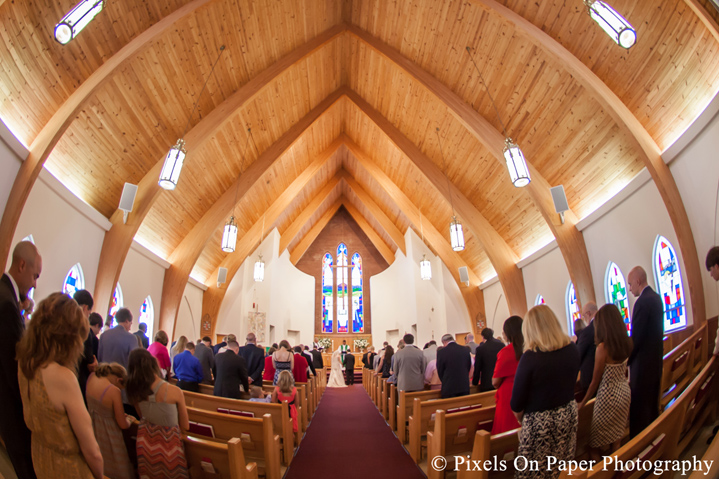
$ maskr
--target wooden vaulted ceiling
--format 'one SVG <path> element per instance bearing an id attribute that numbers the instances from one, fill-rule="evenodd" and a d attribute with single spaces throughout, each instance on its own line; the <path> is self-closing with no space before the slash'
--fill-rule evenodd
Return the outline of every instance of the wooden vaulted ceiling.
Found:
<path id="1" fill-rule="evenodd" d="M 390 250 L 397 250 L 397 236 L 417 227 L 420 211 L 426 229 L 443 234 L 445 242 L 452 209 L 440 181 L 451 181 L 455 208 L 470 208 L 480 228 L 465 228 L 467 249 L 457 255 L 428 240 L 449 266 L 468 265 L 475 285 L 495 274 L 497 241 L 513 263 L 549 243 L 563 227 L 547 217 L 545 186 L 564 185 L 575 223 L 613 196 L 689 126 L 719 90 L 719 34 L 716 29 L 717 16 L 705 0 L 614 0 L 610 3 L 635 25 L 640 40 L 629 52 L 615 45 L 586 14 L 581 0 L 529 2 L 522 0 L 411 0 L 397 3 L 384 0 L 168 0 L 163 2 L 107 0 L 104 11 L 72 42 L 64 47 L 51 38 L 54 25 L 76 0 L 43 0 L 39 2 L 0 2 L 1 117 L 55 177 L 124 231 L 177 266 L 178 282 L 189 273 L 211 285 L 219 266 L 238 263 L 220 250 L 222 220 L 234 212 L 247 251 L 256 246 L 264 215 L 275 208 L 263 231 L 276 226 L 291 253 L 339 201 L 355 209 Z M 470 46 L 510 135 L 519 143 L 533 170 L 535 191 L 513 188 L 499 156 L 502 125 L 464 47 Z M 195 100 L 199 106 L 189 122 L 188 155 L 178 187 L 174 192 L 160 192 L 155 183 L 164 154 L 183 133 Z M 124 226 L 117 221 L 117 207 L 124 182 L 142 185 L 137 223 Z M 197 97 L 222 44 L 227 46 L 203 94 Z"/>

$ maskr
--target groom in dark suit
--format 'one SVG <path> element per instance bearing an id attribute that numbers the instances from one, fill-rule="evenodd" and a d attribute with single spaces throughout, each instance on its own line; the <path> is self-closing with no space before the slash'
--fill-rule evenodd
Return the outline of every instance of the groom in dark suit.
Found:
<path id="1" fill-rule="evenodd" d="M 345 356 L 345 371 L 346 383 L 348 386 L 354 384 L 354 372 L 355 358 L 352 353 L 347 353 Z"/>
<path id="2" fill-rule="evenodd" d="M 30 289 L 36 287 L 36 282 L 42 270 L 42 260 L 34 244 L 28 241 L 19 242 L 13 251 L 12 262 L 7 274 L 3 274 L 0 280 L 0 411 L 0 433 L 15 471 L 19 479 L 35 479 L 31 450 L 31 433 L 25 423 L 23 416 L 23 406 L 18 384 L 18 364 L 15 358 L 17 344 L 23 335 L 25 327 L 18 303 L 25 299 Z"/>
<path id="3" fill-rule="evenodd" d="M 627 279 L 629 289 L 637 299 L 634 305 L 631 323 L 631 337 L 633 341 L 633 350 L 629 358 L 631 399 L 629 419 L 630 425 L 630 438 L 634 437 L 653 422 L 659 416 L 659 398 L 661 385 L 663 350 L 663 304 L 660 296 L 648 285 L 646 271 L 638 266 L 630 271 Z"/>

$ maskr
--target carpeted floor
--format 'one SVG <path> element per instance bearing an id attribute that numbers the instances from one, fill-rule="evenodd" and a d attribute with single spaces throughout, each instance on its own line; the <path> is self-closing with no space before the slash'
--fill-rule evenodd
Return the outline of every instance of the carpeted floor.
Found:
<path id="1" fill-rule="evenodd" d="M 410 457 L 370 399 L 360 383 L 346 388 L 327 388 L 296 454 L 284 479 L 317 479 L 317 477 L 336 477 L 344 479 L 387 478 L 399 478 L 406 479 L 426 477 Z"/>

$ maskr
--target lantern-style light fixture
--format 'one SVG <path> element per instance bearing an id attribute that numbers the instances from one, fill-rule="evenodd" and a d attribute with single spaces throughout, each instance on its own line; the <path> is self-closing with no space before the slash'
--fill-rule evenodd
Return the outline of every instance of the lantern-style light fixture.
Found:
<path id="1" fill-rule="evenodd" d="M 199 100 L 226 46 L 222 45 L 220 51 L 216 60 L 212 67 L 211 71 L 197 97 L 181 138 L 177 140 L 177 143 L 170 149 L 165 158 L 158 183 L 164 190 L 173 190 L 176 188 L 187 152 L 185 148 L 185 144 L 184 137 L 189 127 L 192 116 L 199 102 Z"/>
<path id="2" fill-rule="evenodd" d="M 609 5 L 605 2 L 600 0 L 584 0 L 584 3 L 591 18 L 621 47 L 628 49 L 636 43 L 637 38 L 636 31 L 630 23 L 621 15 Z"/>
<path id="3" fill-rule="evenodd" d="M 71 10 L 65 15 L 55 27 L 54 34 L 55 40 L 64 45 L 68 43 L 78 35 L 80 31 L 92 21 L 96 15 L 100 13 L 104 7 L 105 0 L 82 0 Z"/>
<path id="4" fill-rule="evenodd" d="M 255 282 L 261 282 L 264 280 L 265 264 L 262 258 L 262 254 L 259 252 L 258 259 L 255 263 L 254 268 L 254 278 Z M 264 224 L 265 218 L 263 214 L 263 220 L 260 241 L 258 247 L 261 248 L 263 239 L 264 231 Z"/>
<path id="5" fill-rule="evenodd" d="M 419 264 L 420 266 L 420 275 L 422 280 L 431 280 L 432 276 L 431 265 L 430 261 L 427 259 L 425 254 L 423 254 L 423 257 Z M 420 226 L 422 238 L 422 242 L 424 243 L 423 228 L 422 222 L 421 211 L 420 212 Z"/>
<path id="6" fill-rule="evenodd" d="M 452 210 L 452 218 L 450 224 L 450 240 L 453 251 L 461 251 L 465 249 L 465 245 L 462 225 L 456 217 L 453 206 L 452 191 L 451 184 L 446 172 L 445 159 L 441 145 L 441 141 L 439 133 L 439 129 L 437 126 L 436 131 L 437 137 L 443 164 L 443 170 L 445 170 L 445 176 L 447 179 L 450 203 Z"/>
<path id="7" fill-rule="evenodd" d="M 495 110 L 496 114 L 504 132 L 505 142 L 503 153 L 507 166 L 511 181 L 515 187 L 523 187 L 529 184 L 531 180 L 528 168 L 523 153 L 516 143 L 511 139 L 507 133 L 506 126 L 502 120 L 493 98 L 475 61 L 469 46 L 466 49 L 475 68 Z"/>
<path id="8" fill-rule="evenodd" d="M 223 252 L 231 253 L 235 251 L 236 246 L 238 229 L 234 214 L 232 214 L 227 224 L 225 224 L 223 232 L 221 247 Z M 248 136 L 244 151 L 241 157 L 241 166 L 237 181 L 236 193 L 233 205 L 233 210 L 237 204 L 239 192 L 240 178 L 243 172 L 244 160 L 251 135 L 251 129 L 248 127 Z"/>

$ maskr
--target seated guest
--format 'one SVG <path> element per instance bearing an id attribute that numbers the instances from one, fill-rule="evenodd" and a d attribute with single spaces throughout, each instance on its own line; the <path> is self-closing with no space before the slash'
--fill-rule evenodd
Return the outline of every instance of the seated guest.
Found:
<path id="1" fill-rule="evenodd" d="M 193 342 L 187 342 L 185 346 L 185 350 L 174 357 L 173 364 L 173 369 L 178 380 L 177 385 L 180 389 L 186 390 L 194 392 L 199 392 L 199 385 L 203 380 L 203 371 L 199 360 L 194 356 L 195 346 Z"/>
<path id="2" fill-rule="evenodd" d="M 496 407 L 492 431 L 493 435 L 512 430 L 521 427 L 510 406 L 516 370 L 524 349 L 524 338 L 522 332 L 522 318 L 518 316 L 512 316 L 503 323 L 503 337 L 508 344 L 499 351 L 496 358 L 496 362 L 492 377 L 492 386 L 498 390 L 495 396 Z"/>
<path id="3" fill-rule="evenodd" d="M 101 450 L 104 461 L 104 475 L 111 479 L 135 479 L 135 474 L 123 437 L 122 430 L 130 428 L 130 424 L 124 411 L 121 392 L 126 378 L 125 368 L 117 363 L 100 363 L 87 382 L 86 396 L 88 408 L 92 421 L 93 429 Z"/>
<path id="4" fill-rule="evenodd" d="M 149 346 L 148 350 L 156 359 L 163 378 L 167 378 L 171 368 L 171 364 L 169 354 L 167 348 L 168 340 L 168 336 L 163 330 L 159 330 L 155 335 L 154 342 Z"/>
<path id="5" fill-rule="evenodd" d="M 397 389 L 409 392 L 414 391 L 419 391 L 424 389 L 424 375 L 427 363 L 424 355 L 422 351 L 414 345 L 414 336 L 411 334 L 405 334 L 403 338 L 405 343 L 405 347 L 394 355 L 394 372 L 397 379 Z"/>
<path id="6" fill-rule="evenodd" d="M 140 341 L 141 346 L 146 350 L 149 346 L 149 339 L 146 334 L 147 330 L 147 325 L 144 323 L 138 323 L 138 330 L 134 334 Z"/>
<path id="7" fill-rule="evenodd" d="M 601 458 L 600 449 L 609 446 L 608 455 L 620 447 L 628 419 L 631 396 L 631 392 L 627 378 L 627 361 L 632 349 L 632 342 L 626 333 L 626 329 L 620 310 L 613 304 L 606 304 L 597 312 L 594 320 L 596 349 L 593 378 L 586 395 L 578 407 L 580 409 L 597 393 L 596 401 L 594 406 L 590 436 L 590 458 L 597 461 Z"/>
<path id="8" fill-rule="evenodd" d="M 200 361 L 203 374 L 203 384 L 212 384 L 213 372 L 215 367 L 214 358 L 214 354 L 211 345 L 211 341 L 209 337 L 205 336 L 196 344 L 194 356 Z"/>
<path id="9" fill-rule="evenodd" d="M 481 344 L 476 348 L 474 368 L 474 372 L 472 380 L 473 385 L 479 385 L 479 391 L 483 392 L 495 389 L 492 384 L 492 380 L 498 353 L 505 347 L 504 343 L 493 337 L 494 331 L 489 328 L 485 328 L 480 332 L 483 339 Z"/>
<path id="10" fill-rule="evenodd" d="M 297 393 L 291 373 L 287 370 L 284 370 L 279 373 L 277 384 L 272 394 L 272 403 L 281 403 L 284 401 L 288 401 L 290 415 L 292 419 L 293 429 L 294 434 L 298 432 L 298 416 L 295 402 Z"/>
<path id="11" fill-rule="evenodd" d="M 300 346 L 295 346 L 294 349 L 293 374 L 295 381 L 303 383 L 307 382 L 308 378 L 308 363 L 304 356 L 301 352 L 302 351 Z"/>
<path id="12" fill-rule="evenodd" d="M 88 334 L 89 325 L 77 303 L 73 299 L 62 293 L 53 293 L 38 304 L 27 329 L 17 346 L 18 380 L 22 400 L 25 422 L 31 432 L 32 456 L 35 473 L 40 478 L 60 477 L 65 478 L 92 478 L 101 479 L 103 475 L 103 458 L 92 428 L 92 422 L 85 406 L 74 369 L 83 350 L 83 344 Z"/>
<path id="13" fill-rule="evenodd" d="M 274 346 L 269 348 L 268 355 L 264 358 L 265 364 L 263 371 L 263 380 L 272 381 L 274 380 L 275 373 L 275 369 L 273 365 L 273 358 L 272 356 L 276 349 Z"/>
<path id="14" fill-rule="evenodd" d="M 575 459 L 578 420 L 577 405 L 574 399 L 574 391 L 579 368 L 579 353 L 577 347 L 563 331 L 553 311 L 547 305 L 538 305 L 528 311 L 522 329 L 525 342 L 525 350 L 517 367 L 511 401 L 511 407 L 521 425 L 518 454 L 530 461 L 538 461 L 540 472 L 527 470 L 516 472 L 515 478 L 556 478 L 559 474 L 556 464 L 553 471 L 548 464 L 548 457 L 556 458 L 559 464 Z"/>
<path id="15" fill-rule="evenodd" d="M 272 398 L 272 394 L 265 396 L 262 388 L 263 387 L 252 385 L 250 387 L 250 401 L 255 402 L 271 402 Z"/>
<path id="16" fill-rule="evenodd" d="M 469 394 L 469 372 L 471 368 L 471 354 L 468 348 L 460 345 L 455 342 L 453 334 L 446 334 L 442 337 L 443 349 L 437 352 L 437 371 L 442 384 L 441 389 L 441 398 L 448 398 L 457 397 Z"/>
<path id="17" fill-rule="evenodd" d="M 137 439 L 138 477 L 189 478 L 181 433 L 189 429 L 189 419 L 183 392 L 178 387 L 168 384 L 161 376 L 157 361 L 146 349 L 138 348 L 130 354 L 126 389 L 128 398 L 135 407 L 141 418 L 138 428 Z"/>
<path id="18" fill-rule="evenodd" d="M 240 388 L 242 384 L 244 391 L 249 392 L 249 388 L 248 375 L 245 360 L 239 354 L 239 344 L 235 341 L 228 342 L 226 350 L 215 357 L 216 376 L 213 393 L 215 396 L 238 399 L 242 399 Z"/>

